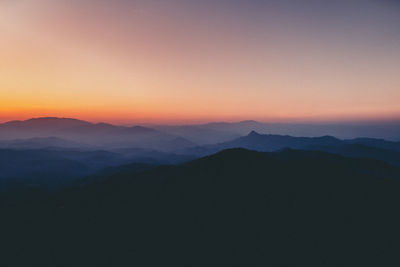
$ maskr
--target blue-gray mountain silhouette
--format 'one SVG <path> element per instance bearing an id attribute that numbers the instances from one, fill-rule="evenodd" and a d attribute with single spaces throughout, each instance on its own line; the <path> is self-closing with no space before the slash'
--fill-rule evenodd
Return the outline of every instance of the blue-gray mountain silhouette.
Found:
<path id="1" fill-rule="evenodd" d="M 119 126 L 103 123 L 92 123 L 80 120 L 67 118 L 36 118 L 23 121 L 13 121 L 0 124 L 0 140 L 7 141 L 12 141 L 16 139 L 25 139 L 54 137 L 80 143 L 85 145 L 94 146 L 100 148 L 118 148 L 125 147 L 154 149 L 167 151 L 194 146 L 195 144 L 182 137 L 158 131 L 147 127 L 137 126 L 127 127 L 129 126 Z"/>

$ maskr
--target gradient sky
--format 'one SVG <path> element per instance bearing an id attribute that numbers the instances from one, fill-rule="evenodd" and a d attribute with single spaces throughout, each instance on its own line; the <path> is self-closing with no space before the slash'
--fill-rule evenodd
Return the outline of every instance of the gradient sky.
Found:
<path id="1" fill-rule="evenodd" d="M 0 0 L 0 121 L 42 116 L 76 117 L 96 121 L 127 122 L 166 122 L 171 123 L 224 120 L 256 119 L 265 121 L 272 120 L 322 121 L 387 118 L 400 118 L 400 0 L 265 0 L 130 0 Z"/>

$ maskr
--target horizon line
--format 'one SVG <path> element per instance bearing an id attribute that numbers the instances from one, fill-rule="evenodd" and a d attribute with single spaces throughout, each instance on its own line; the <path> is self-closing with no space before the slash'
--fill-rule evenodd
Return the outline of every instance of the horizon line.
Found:
<path id="1" fill-rule="evenodd" d="M 400 123 L 400 117 L 368 118 L 331 119 L 308 119 L 304 118 L 290 119 L 283 119 L 279 118 L 263 120 L 257 119 L 241 119 L 211 120 L 202 119 L 204 120 L 185 121 L 165 122 L 151 122 L 152 120 L 144 121 L 146 120 L 136 121 L 121 120 L 99 119 L 88 119 L 76 117 L 65 116 L 35 116 L 31 117 L 18 119 L 6 119 L 4 120 L 0 119 L 0 124 L 15 122 L 21 122 L 44 119 L 75 120 L 82 121 L 94 124 L 98 124 L 102 123 L 116 125 L 169 125 L 171 126 L 197 125 L 226 123 L 230 124 L 252 122 L 266 124 L 270 123 L 273 124 L 298 124 L 302 125 L 307 124 L 315 125 L 332 124 L 364 124 L 371 123 L 375 124 L 386 123 Z"/>

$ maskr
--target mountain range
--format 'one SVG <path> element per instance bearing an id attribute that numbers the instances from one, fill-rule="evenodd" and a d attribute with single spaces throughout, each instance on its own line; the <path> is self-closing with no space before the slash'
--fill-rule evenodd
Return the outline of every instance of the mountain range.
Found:
<path id="1" fill-rule="evenodd" d="M 254 121 L 245 121 L 238 123 L 215 123 L 200 125 L 184 126 L 160 126 L 153 128 L 138 126 L 118 126 L 102 123 L 96 124 L 80 120 L 64 118 L 39 118 L 23 121 L 14 121 L 0 124 L 0 165 L 1 169 L 0 178 L 2 191 L 12 188 L 41 187 L 60 187 L 86 176 L 102 173 L 104 169 L 116 168 L 120 165 L 133 164 L 150 164 L 154 166 L 163 165 L 178 164 L 201 157 L 213 154 L 225 149 L 234 148 L 243 148 L 263 152 L 279 151 L 286 148 L 329 152 L 348 157 L 367 158 L 380 160 L 396 166 L 400 166 L 400 142 L 369 138 L 340 139 L 332 136 L 308 137 L 300 137 L 285 135 L 261 134 L 252 129 L 249 134 L 242 136 L 238 134 L 241 130 L 253 127 L 258 130 L 265 125 Z M 222 140 L 212 144 L 204 144 L 213 140 Z"/>
<path id="2" fill-rule="evenodd" d="M 330 135 L 342 139 L 352 139 L 362 137 L 384 139 L 394 141 L 400 141 L 400 121 L 380 122 L 328 123 L 267 123 L 249 120 L 238 122 L 217 122 L 204 124 L 186 125 L 171 126 L 159 125 L 149 125 L 149 127 L 173 134 L 180 135 L 200 145 L 210 144 L 223 142 L 231 140 L 247 134 L 252 131 L 264 134 L 286 135 L 308 137 L 314 137 Z"/>
<path id="3" fill-rule="evenodd" d="M 104 145 L 126 147 L 126 146 L 135 147 L 165 149 L 171 149 L 219 143 L 229 141 L 247 134 L 252 131 L 264 134 L 286 135 L 308 137 L 314 137 L 330 135 L 343 139 L 352 139 L 362 137 L 384 139 L 394 141 L 400 141 L 400 122 L 360 124 L 311 124 L 277 123 L 263 123 L 255 121 L 244 121 L 236 123 L 230 123 L 224 122 L 193 125 L 177 125 L 119 126 L 106 123 L 92 123 L 76 119 L 68 118 L 44 117 L 42 118 L 34 118 L 23 121 L 11 121 L 0 124 L 0 140 L 7 140 L 55 137 L 72 141 L 89 144 L 93 146 Z"/>
<path id="4" fill-rule="evenodd" d="M 119 126 L 103 123 L 92 123 L 80 120 L 67 118 L 36 118 L 23 121 L 13 121 L 0 124 L 0 140 L 4 140 L 0 145 L 11 146 L 16 143 L 20 143 L 22 139 L 29 139 L 24 141 L 39 141 L 31 138 L 56 138 L 65 140 L 63 146 L 67 145 L 69 146 L 76 147 L 76 141 L 82 145 L 91 146 L 98 148 L 123 148 L 128 147 L 154 149 L 165 151 L 193 146 L 194 144 L 184 138 L 155 130 L 150 128 L 139 126 L 125 127 L 127 126 Z M 71 141 L 75 143 L 66 144 Z"/>
<path id="5" fill-rule="evenodd" d="M 248 135 L 240 137 L 230 141 L 212 145 L 200 146 L 186 149 L 181 153 L 203 156 L 218 152 L 225 149 L 234 148 L 244 148 L 262 152 L 269 152 L 276 151 L 287 148 L 296 149 L 325 151 L 351 157 L 372 158 L 382 160 L 395 165 L 400 166 L 400 142 L 394 142 L 381 139 L 364 138 L 348 139 L 342 140 L 332 136 L 312 137 L 297 137 L 281 135 L 262 134 L 252 131 Z"/>

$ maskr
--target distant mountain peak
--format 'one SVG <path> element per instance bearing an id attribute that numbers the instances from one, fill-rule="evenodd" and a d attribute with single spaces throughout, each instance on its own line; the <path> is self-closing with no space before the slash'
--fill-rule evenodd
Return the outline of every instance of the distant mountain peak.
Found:
<path id="1" fill-rule="evenodd" d="M 32 118 L 25 120 L 28 121 L 51 121 L 60 120 L 77 121 L 83 121 L 81 120 L 72 118 L 56 117 L 35 117 L 37 118 Z"/>
<path id="2" fill-rule="evenodd" d="M 21 124 L 32 125 L 60 125 L 69 126 L 73 125 L 77 126 L 84 125 L 91 125 L 92 123 L 86 121 L 73 118 L 50 117 L 49 117 L 36 117 L 38 118 L 33 118 L 23 121 L 18 122 Z"/>
<path id="3" fill-rule="evenodd" d="M 255 136 L 259 136 L 262 135 L 257 132 L 253 130 L 247 135 L 250 137 Z"/>

